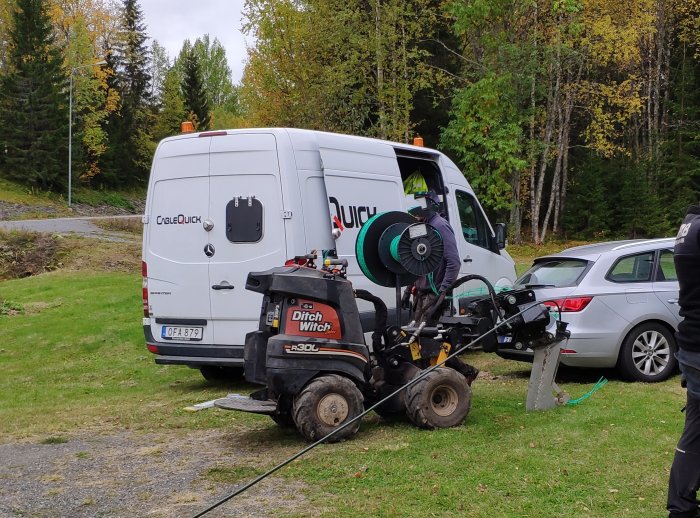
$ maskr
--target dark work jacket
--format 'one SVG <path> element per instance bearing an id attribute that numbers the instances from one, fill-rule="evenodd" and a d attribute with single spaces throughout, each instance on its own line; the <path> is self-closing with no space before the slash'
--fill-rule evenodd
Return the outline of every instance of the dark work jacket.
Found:
<path id="1" fill-rule="evenodd" d="M 433 273 L 433 281 L 435 286 L 440 292 L 444 291 L 456 280 L 459 275 L 460 265 L 460 257 L 454 232 L 448 221 L 436 213 L 427 218 L 425 222 L 435 228 L 442 238 L 444 248 L 443 259 L 440 265 Z M 430 284 L 426 277 L 416 280 L 415 285 L 418 290 L 423 292 L 431 290 Z"/>
<path id="2" fill-rule="evenodd" d="M 700 350 L 700 206 L 691 206 L 679 230 L 676 240 L 674 251 L 674 261 L 679 282 L 679 300 L 681 321 L 676 334 L 676 340 L 680 350 L 677 357 L 681 365 L 681 369 L 687 377 L 689 392 L 700 397 Z"/>

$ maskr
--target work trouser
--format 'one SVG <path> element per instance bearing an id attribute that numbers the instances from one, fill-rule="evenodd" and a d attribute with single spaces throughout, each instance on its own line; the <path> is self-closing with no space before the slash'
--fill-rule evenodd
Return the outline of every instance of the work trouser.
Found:
<path id="1" fill-rule="evenodd" d="M 667 506 L 670 518 L 695 518 L 700 516 L 697 494 L 700 487 L 700 399 L 689 394 L 685 411 L 686 415 L 684 429 L 678 444 L 670 473 Z"/>
<path id="2" fill-rule="evenodd" d="M 424 320 L 425 314 L 428 310 L 438 299 L 438 295 L 431 291 L 425 291 L 419 290 L 416 294 L 415 298 L 414 315 L 414 320 L 418 323 Z M 426 320 L 426 325 L 435 327 L 442 313 L 449 303 L 446 299 L 431 317 Z"/>

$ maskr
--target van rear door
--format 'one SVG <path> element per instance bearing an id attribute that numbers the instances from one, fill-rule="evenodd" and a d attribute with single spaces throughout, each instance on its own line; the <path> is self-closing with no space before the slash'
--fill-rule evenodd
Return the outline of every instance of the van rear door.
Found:
<path id="1" fill-rule="evenodd" d="M 209 219 L 214 224 L 208 235 L 211 248 L 209 262 L 209 291 L 214 342 L 218 345 L 243 345 L 246 333 L 257 329 L 262 299 L 261 295 L 245 290 L 248 272 L 265 270 L 283 264 L 286 258 L 285 218 L 276 141 L 274 134 L 262 133 L 238 133 L 213 137 L 210 149 Z"/>
<path id="2" fill-rule="evenodd" d="M 148 301 L 151 315 L 150 330 L 154 340 L 161 343 L 211 343 L 213 339 L 212 330 L 207 324 L 211 316 L 209 294 L 209 284 L 208 259 L 203 251 L 208 237 L 201 226 L 208 212 L 209 198 L 209 138 L 183 138 L 165 141 L 159 146 L 154 162 L 146 211 L 148 218 L 144 230 L 144 258 L 148 272 Z M 188 335 L 196 330 L 197 336 Z"/>

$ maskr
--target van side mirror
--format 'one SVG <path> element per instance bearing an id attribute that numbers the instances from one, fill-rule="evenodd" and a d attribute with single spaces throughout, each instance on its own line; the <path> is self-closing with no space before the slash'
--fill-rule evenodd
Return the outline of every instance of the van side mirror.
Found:
<path id="1" fill-rule="evenodd" d="M 495 226 L 495 239 L 498 250 L 504 249 L 506 245 L 507 235 L 507 227 L 505 223 L 497 223 Z"/>

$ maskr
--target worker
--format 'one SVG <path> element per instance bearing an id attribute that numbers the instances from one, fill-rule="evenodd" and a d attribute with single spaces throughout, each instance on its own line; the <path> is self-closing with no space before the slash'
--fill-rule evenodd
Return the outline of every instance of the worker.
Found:
<path id="1" fill-rule="evenodd" d="M 402 306 L 406 309 L 409 305 L 410 294 L 414 295 L 414 320 L 419 323 L 425 319 L 425 314 L 437 301 L 441 294 L 447 295 L 447 291 L 458 277 L 460 269 L 460 257 L 453 229 L 449 223 L 440 213 L 441 206 L 438 197 L 434 194 L 430 193 L 423 196 L 415 196 L 420 204 L 408 210 L 411 215 L 435 228 L 442 238 L 443 246 L 443 260 L 436 270 L 427 276 L 417 279 L 412 286 L 407 287 L 402 300 Z M 470 386 L 480 371 L 474 367 L 465 363 L 456 356 L 447 361 L 446 365 L 462 373 Z M 426 325 L 436 325 L 439 317 L 450 304 L 446 297 L 444 302 L 426 321 Z"/>
<path id="2" fill-rule="evenodd" d="M 687 402 L 685 408 L 685 425 L 677 447 L 670 473 L 667 506 L 670 518 L 693 518 L 700 517 L 700 508 L 697 496 L 700 485 L 700 204 L 689 207 L 676 239 L 674 253 L 674 261 L 679 282 L 679 300 L 681 321 L 675 336 L 678 346 L 677 358 L 681 369 L 681 384 L 687 388 Z"/>

